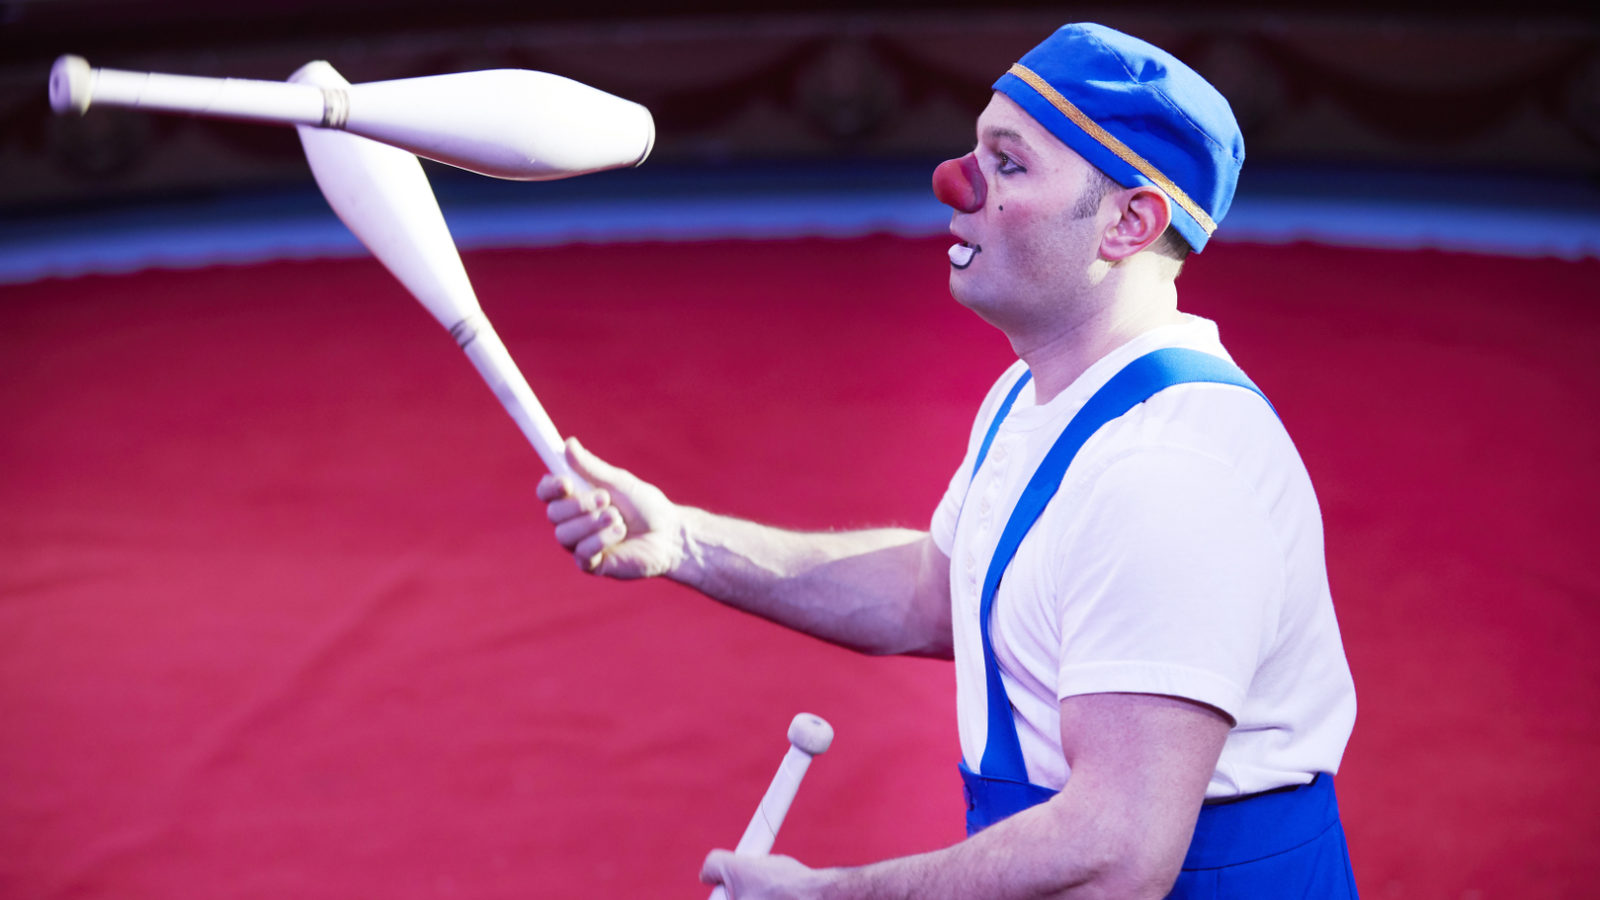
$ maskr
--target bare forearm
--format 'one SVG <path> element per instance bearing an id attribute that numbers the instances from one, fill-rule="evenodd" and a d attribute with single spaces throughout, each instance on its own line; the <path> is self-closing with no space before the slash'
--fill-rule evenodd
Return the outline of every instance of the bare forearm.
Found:
<path id="1" fill-rule="evenodd" d="M 557 539 L 584 571 L 619 579 L 668 576 L 736 608 L 853 649 L 876 654 L 903 653 L 946 657 L 950 656 L 949 562 L 926 534 L 897 528 L 835 533 L 800 533 L 769 527 L 676 504 L 658 488 L 593 456 L 573 438 L 567 445 L 568 462 L 597 489 L 578 493 L 570 480 L 548 475 L 538 486 Z"/>
<path id="2" fill-rule="evenodd" d="M 1048 801 L 1007 818 L 961 844 L 936 852 L 853 869 L 824 871 L 816 897 L 861 899 L 914 898 L 1162 898 L 1177 879 L 1195 828 L 1204 794 L 1231 725 L 1221 712 L 1190 701 L 1156 695 L 1096 694 L 1068 698 L 1061 703 L 1061 728 L 1071 774 L 1064 789 Z"/>
<path id="3" fill-rule="evenodd" d="M 1161 898 L 1168 892 L 1173 880 L 1143 858 L 1139 848 L 1119 845 L 1113 829 L 1093 815 L 1062 815 L 1061 809 L 1048 805 L 1028 809 L 955 846 L 925 854 L 895 859 L 857 868 L 828 870 L 821 873 L 829 886 L 818 894 L 831 900 L 962 900 L 979 897 L 989 900 L 1066 900 L 1070 898 Z"/>
<path id="4" fill-rule="evenodd" d="M 929 586 L 942 584 L 949 571 L 939 572 L 925 533 L 894 528 L 832 533 L 793 532 L 689 508 L 683 510 L 683 556 L 668 576 L 726 604 L 848 648 L 875 654 L 907 653 L 948 657 L 950 644 L 948 604 L 931 595 Z"/>

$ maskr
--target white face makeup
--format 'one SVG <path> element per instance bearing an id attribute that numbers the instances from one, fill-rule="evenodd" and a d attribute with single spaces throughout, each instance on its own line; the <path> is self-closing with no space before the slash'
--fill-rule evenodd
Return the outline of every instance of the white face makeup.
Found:
<path id="1" fill-rule="evenodd" d="M 948 251 L 949 260 L 952 266 L 957 269 L 966 269 L 971 263 L 975 255 L 982 249 L 975 245 L 967 244 L 963 242 L 951 246 Z"/>

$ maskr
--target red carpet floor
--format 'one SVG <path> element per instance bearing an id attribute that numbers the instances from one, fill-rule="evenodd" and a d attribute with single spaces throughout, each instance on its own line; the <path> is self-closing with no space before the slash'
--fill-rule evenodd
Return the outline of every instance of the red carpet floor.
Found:
<path id="1" fill-rule="evenodd" d="M 694 877 L 706 849 L 733 844 L 785 747 L 784 727 L 802 709 L 829 717 L 839 737 L 808 777 L 777 848 L 816 864 L 851 863 L 940 846 L 961 836 L 951 670 L 941 662 L 862 659 L 723 610 L 669 584 L 619 585 L 582 577 L 553 543 L 533 495 L 540 463 L 441 329 L 372 261 L 282 264 L 37 283 L 0 290 L 0 414 L 0 895 L 7 898 L 704 897 Z M 1179 282 L 1189 308 L 1217 318 L 1234 353 L 1275 401 L 1303 452 L 1323 500 L 1334 589 L 1362 706 L 1339 786 L 1359 881 L 1366 897 L 1583 897 L 1600 877 L 1600 655 L 1600 568 L 1595 551 L 1600 493 L 1600 264 L 1312 248 L 1220 245 Z M 588 247 L 474 254 L 467 259 L 485 306 L 561 428 L 688 502 L 800 527 L 927 523 L 984 388 L 1009 358 L 1005 342 L 947 298 L 941 240 L 872 240 Z"/>

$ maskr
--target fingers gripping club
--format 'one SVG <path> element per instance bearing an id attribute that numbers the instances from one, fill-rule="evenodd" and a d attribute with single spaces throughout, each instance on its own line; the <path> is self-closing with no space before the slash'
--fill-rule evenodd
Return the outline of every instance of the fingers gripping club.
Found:
<path id="1" fill-rule="evenodd" d="M 787 734 L 791 745 L 734 852 L 736 856 L 763 856 L 769 853 L 784 819 L 813 757 L 823 754 L 831 745 L 834 730 L 825 720 L 813 714 L 801 713 L 793 719 Z M 729 900 L 726 891 L 720 884 L 710 893 L 710 900 Z"/>

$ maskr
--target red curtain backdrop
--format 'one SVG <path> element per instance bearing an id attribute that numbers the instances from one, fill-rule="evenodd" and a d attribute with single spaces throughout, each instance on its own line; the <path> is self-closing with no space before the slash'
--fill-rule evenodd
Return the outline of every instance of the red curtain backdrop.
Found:
<path id="1" fill-rule="evenodd" d="M 830 718 L 839 737 L 807 778 L 776 848 L 816 865 L 845 864 L 938 847 L 961 837 L 951 668 L 939 662 L 860 658 L 717 607 L 667 583 L 619 584 L 583 577 L 553 542 L 533 492 L 541 464 L 446 335 L 375 262 L 365 259 L 85 278 L 1 288 L 0 361 L 0 896 L 21 898 L 704 897 L 694 875 L 707 849 L 733 845 L 785 748 L 785 726 L 802 709 Z M 1334 592 L 1362 707 L 1338 785 L 1361 889 L 1370 897 L 1578 897 L 1600 877 L 1600 789 L 1590 774 L 1600 734 L 1596 537 L 1600 320 L 1600 264 L 1222 243 L 1195 260 L 1179 283 L 1186 307 L 1217 319 L 1234 354 L 1276 402 L 1320 489 Z M 927 524 L 987 385 L 1011 357 L 1005 341 L 947 297 L 942 239 L 626 245 L 469 254 L 467 261 L 486 309 L 561 428 L 685 502 L 802 528 Z"/>

